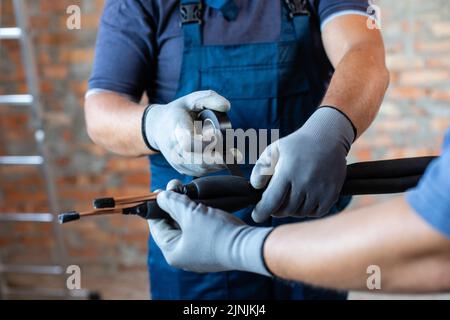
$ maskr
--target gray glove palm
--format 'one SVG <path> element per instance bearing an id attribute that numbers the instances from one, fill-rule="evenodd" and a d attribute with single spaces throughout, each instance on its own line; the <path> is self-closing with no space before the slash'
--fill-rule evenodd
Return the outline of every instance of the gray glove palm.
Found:
<path id="1" fill-rule="evenodd" d="M 146 137 L 151 146 L 162 153 L 171 166 L 181 173 L 193 176 L 201 176 L 206 174 L 224 169 L 223 158 L 219 153 L 213 152 L 204 152 L 204 137 L 202 137 L 201 132 L 195 132 L 194 123 L 197 113 L 204 109 L 209 109 L 222 112 L 228 112 L 230 109 L 230 104 L 228 100 L 213 91 L 198 91 L 178 99 L 166 105 L 152 105 L 146 114 L 144 121 Z M 208 141 L 215 138 L 209 137 Z M 197 150 L 194 146 L 200 146 Z"/>
<path id="2" fill-rule="evenodd" d="M 346 156 L 355 137 L 354 130 L 350 121 L 341 113 L 333 108 L 324 107 L 317 110 L 299 130 L 269 145 L 259 158 L 251 174 L 251 183 L 254 188 L 261 189 L 268 185 L 261 200 L 256 206 L 252 214 L 254 221 L 261 222 L 272 216 L 278 217 L 293 216 L 303 217 L 308 216 L 316 217 L 326 214 L 337 201 L 346 176 Z"/>
<path id="3" fill-rule="evenodd" d="M 176 226 L 172 223 L 164 219 L 148 220 L 151 233 L 155 241 L 162 251 L 168 263 L 172 266 L 195 272 L 216 272 L 232 270 L 238 270 L 251 272 L 269 276 L 270 272 L 266 268 L 263 260 L 262 249 L 265 239 L 270 232 L 272 228 L 259 228 L 249 226 L 236 217 L 226 212 L 195 203 L 185 196 L 170 191 L 166 191 L 159 194 L 157 200 L 159 206 L 171 215 L 178 225 Z"/>

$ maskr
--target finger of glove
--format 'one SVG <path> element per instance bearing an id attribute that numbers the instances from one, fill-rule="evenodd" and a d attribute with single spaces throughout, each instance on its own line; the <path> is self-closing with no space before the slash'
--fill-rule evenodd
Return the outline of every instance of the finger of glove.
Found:
<path id="1" fill-rule="evenodd" d="M 337 192 L 336 194 L 330 195 L 331 196 L 325 198 L 322 202 L 320 202 L 319 206 L 316 212 L 316 216 L 319 217 L 321 217 L 329 213 L 332 208 L 334 205 L 339 199 L 339 195 Z"/>
<path id="2" fill-rule="evenodd" d="M 190 200 L 187 196 L 183 195 L 170 191 L 164 191 L 159 193 L 157 197 L 157 203 L 159 207 L 170 215 L 180 226 L 182 228 L 187 219 L 193 214 L 196 206 L 196 203 Z"/>
<path id="3" fill-rule="evenodd" d="M 204 109 L 209 109 L 218 111 L 223 112 L 228 112 L 230 109 L 230 102 L 225 98 L 221 96 L 212 90 L 205 90 L 201 91 L 197 91 L 180 98 L 173 102 L 192 111 L 200 111 Z"/>
<path id="4" fill-rule="evenodd" d="M 176 140 L 165 153 L 170 164 L 178 171 L 184 174 L 199 176 L 206 173 L 218 171 L 224 169 L 225 167 L 222 154 L 215 149 L 215 145 L 207 146 L 203 149 L 201 139 L 195 148 L 188 148 L 189 144 L 189 138 L 184 139 L 184 147 L 180 146 L 183 142 L 179 143 Z M 182 136 L 186 138 L 186 135 Z M 187 151 L 183 149 L 189 149 Z"/>
<path id="5" fill-rule="evenodd" d="M 267 188 L 264 192 L 262 198 L 259 202 L 255 207 L 252 213 L 252 217 L 255 222 L 260 223 L 266 220 L 273 214 L 281 207 L 283 206 L 286 196 L 289 191 L 289 184 L 288 180 L 280 175 L 275 175 L 270 182 Z"/>
<path id="6" fill-rule="evenodd" d="M 191 111 L 200 111 L 204 109 L 209 109 L 224 112 L 230 111 L 230 102 L 226 99 L 213 91 L 201 91 L 199 92 L 195 92 L 184 97 L 183 104 L 184 107 Z M 192 150 L 192 145 L 197 138 L 198 142 L 199 150 L 202 150 L 203 142 L 202 132 L 195 132 L 193 115 L 189 112 L 184 113 L 180 114 L 176 127 L 177 130 L 175 135 L 177 139 L 181 144 L 185 150 Z M 215 135 L 219 138 L 219 133 L 215 132 L 207 132 L 207 137 L 211 140 L 211 135 Z"/>
<path id="7" fill-rule="evenodd" d="M 197 166 L 207 170 L 211 167 L 224 167 L 224 163 L 222 154 L 215 150 L 205 150 L 202 152 L 191 152 L 180 150 L 179 156 L 181 159 L 184 165 L 196 167 Z"/>
<path id="8" fill-rule="evenodd" d="M 177 143 L 173 143 L 171 149 L 166 149 L 162 150 L 162 152 L 169 163 L 176 171 L 182 174 L 193 176 L 201 176 L 197 173 L 203 170 L 198 167 L 200 166 L 193 163 L 194 157 L 188 158 L 184 155 L 191 153 L 186 153 Z"/>
<path id="9" fill-rule="evenodd" d="M 198 177 L 202 176 L 208 173 L 219 171 L 223 169 L 223 165 L 207 165 L 203 163 L 197 164 L 193 164 L 193 161 L 191 159 L 187 160 L 182 159 L 182 162 L 178 161 L 177 163 L 169 162 L 172 166 L 175 169 L 180 173 L 191 176 Z M 200 162 L 202 161 L 201 159 Z"/>
<path id="10" fill-rule="evenodd" d="M 178 116 L 177 122 L 174 129 L 172 138 L 175 143 L 174 147 L 178 150 L 182 150 L 187 152 L 202 151 L 202 139 L 201 135 L 196 135 L 194 128 L 194 120 L 191 114 L 185 110 L 179 109 L 180 114 Z"/>
<path id="11" fill-rule="evenodd" d="M 299 208 L 302 206 L 305 199 L 305 193 L 296 191 L 292 185 L 291 188 L 289 192 L 286 196 L 284 203 L 273 215 L 274 216 L 280 217 L 293 216 L 300 216 L 299 212 Z"/>
<path id="12" fill-rule="evenodd" d="M 215 92 L 211 90 L 209 94 L 205 96 L 198 98 L 194 103 L 194 108 L 191 110 L 198 111 L 208 109 L 221 112 L 226 112 L 230 111 L 231 106 L 229 101 L 220 95 Z"/>
<path id="13" fill-rule="evenodd" d="M 223 164 L 223 159 L 222 154 L 216 150 L 222 147 L 222 145 L 217 143 L 221 137 L 220 138 L 220 133 L 215 133 L 214 136 L 203 137 L 201 132 L 196 134 L 191 116 L 183 115 L 180 119 L 174 131 L 173 136 L 174 143 L 171 148 L 171 152 L 175 152 L 184 162 L 186 164 Z"/>
<path id="14" fill-rule="evenodd" d="M 251 185 L 256 189 L 262 189 L 267 185 L 271 178 L 274 173 L 277 164 L 279 159 L 279 154 L 278 143 L 273 143 L 266 148 L 257 161 L 253 169 L 251 174 L 250 181 Z"/>
<path id="15" fill-rule="evenodd" d="M 179 190 L 179 188 L 183 186 L 183 184 L 180 180 L 176 179 L 173 179 L 169 181 L 166 187 L 166 191 L 170 191 Z"/>
<path id="16" fill-rule="evenodd" d="M 149 219 L 148 223 L 150 230 L 151 235 L 157 244 L 161 249 L 166 250 L 176 242 L 181 236 L 181 230 L 176 228 L 170 224 L 167 220 L 163 219 Z"/>
<path id="17" fill-rule="evenodd" d="M 320 205 L 320 203 L 319 199 L 310 193 L 306 193 L 304 201 L 302 206 L 297 210 L 297 214 L 300 216 L 307 216 L 312 217 L 316 216 L 317 211 Z"/>

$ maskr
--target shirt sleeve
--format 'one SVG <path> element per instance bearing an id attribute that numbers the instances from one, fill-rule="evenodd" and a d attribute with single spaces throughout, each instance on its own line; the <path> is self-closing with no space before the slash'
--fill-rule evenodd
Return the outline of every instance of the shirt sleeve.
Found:
<path id="1" fill-rule="evenodd" d="M 446 137 L 442 154 L 440 157 L 432 162 L 427 169 L 418 186 L 411 190 L 406 195 L 407 203 L 427 222 L 438 231 L 450 238 L 450 129 Z"/>
<path id="2" fill-rule="evenodd" d="M 148 87 L 152 74 L 152 63 L 154 52 L 153 44 L 156 27 L 152 16 L 151 1 L 135 0 L 107 0 L 101 18 L 96 43 L 95 54 L 92 73 L 89 82 L 89 90 L 98 89 L 117 92 L 139 101 L 144 91 Z"/>
<path id="3" fill-rule="evenodd" d="M 316 2 L 317 12 L 319 16 L 320 21 L 321 29 L 323 29 L 325 25 L 335 18 L 343 15 L 350 14 L 356 14 L 365 16 L 369 17 L 370 16 L 368 8 L 369 8 L 369 4 L 367 0 L 320 0 Z"/>

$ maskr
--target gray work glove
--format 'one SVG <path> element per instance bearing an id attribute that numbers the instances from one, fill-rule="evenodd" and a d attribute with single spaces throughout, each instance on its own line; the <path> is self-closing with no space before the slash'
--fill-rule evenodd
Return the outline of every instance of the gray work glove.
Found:
<path id="1" fill-rule="evenodd" d="M 262 197 L 251 215 L 255 222 L 262 222 L 271 216 L 278 217 L 292 216 L 303 217 L 319 217 L 329 212 L 332 207 L 337 201 L 346 176 L 346 158 L 356 133 L 350 120 L 342 113 L 331 107 L 322 107 L 317 110 L 299 130 L 269 145 L 259 158 L 251 174 L 250 182 L 254 188 L 261 189 L 268 185 Z"/>
<path id="2" fill-rule="evenodd" d="M 265 240 L 272 229 L 248 226 L 241 220 L 229 213 L 193 202 L 187 196 L 168 191 L 163 191 L 157 197 L 157 204 L 175 220 L 176 224 L 163 219 L 148 220 L 151 234 L 162 251 L 165 258 L 170 265 L 190 271 L 199 272 L 216 272 L 234 270 L 238 270 L 256 273 L 269 276 L 271 275 L 265 266 L 262 249 Z M 178 183 L 173 181 L 169 183 L 168 188 Z"/>
<path id="3" fill-rule="evenodd" d="M 230 109 L 230 104 L 228 100 L 213 91 L 212 90 L 195 92 L 180 98 L 166 105 L 161 105 L 155 104 L 150 106 L 143 119 L 144 133 L 145 137 L 152 148 L 161 152 L 172 167 L 182 174 L 194 176 L 201 176 L 213 172 L 221 170 L 225 168 L 221 154 L 211 150 L 205 151 L 206 146 L 205 141 L 217 141 L 218 137 L 206 137 L 202 136 L 202 132 L 197 132 L 194 128 L 194 123 L 197 113 L 204 109 L 209 109 L 221 112 L 228 112 Z M 208 132 L 214 135 L 218 133 Z"/>

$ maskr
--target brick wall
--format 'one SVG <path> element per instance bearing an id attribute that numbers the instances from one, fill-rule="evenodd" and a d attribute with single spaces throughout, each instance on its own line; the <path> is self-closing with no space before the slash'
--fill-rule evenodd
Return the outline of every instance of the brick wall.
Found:
<path id="1" fill-rule="evenodd" d="M 387 63 L 391 76 L 390 85 L 380 112 L 374 123 L 361 139 L 356 142 L 351 154 L 351 160 L 361 160 L 416 156 L 438 154 L 445 130 L 450 124 L 450 2 L 444 0 L 420 1 L 416 0 L 396 1 L 381 0 L 374 2 L 381 7 L 382 27 L 387 54 Z M 382 196 L 360 198 L 355 204 L 369 204 L 388 197 Z"/>
<path id="2" fill-rule="evenodd" d="M 148 190 L 149 177 L 147 159 L 130 159 L 113 156 L 91 142 L 86 134 L 83 112 L 83 99 L 91 66 L 98 20 L 104 0 L 26 0 L 36 52 L 47 135 L 55 168 L 56 182 L 62 210 L 75 209 L 88 209 L 91 200 L 97 196 L 112 195 L 142 194 Z M 83 273 L 82 286 L 90 288 L 102 288 L 121 284 L 121 271 L 135 272 L 139 274 L 128 279 L 139 292 L 147 292 L 146 257 L 148 227 L 144 220 L 130 217 L 111 217 L 82 221 L 72 225 L 64 225 L 65 242 L 71 262 L 80 265 Z M 50 237 L 51 228 L 48 224 L 12 223 L 1 223 L 0 228 L 0 258 L 11 263 L 26 262 L 47 263 L 51 260 L 50 249 L 54 244 Z M 44 185 L 39 170 L 27 167 L 0 167 L 0 212 L 36 212 L 48 210 Z M 21 155 L 32 154 L 36 151 L 32 131 L 26 123 L 30 115 L 25 108 L 8 107 L 0 111 L 0 155 Z M 25 93 L 27 89 L 24 83 L 24 73 L 21 67 L 18 44 L 14 41 L 5 41 L 0 44 L 0 94 L 13 93 Z M 66 8 L 74 3 L 82 9 L 81 30 L 67 30 L 66 25 Z M 11 26 L 15 24 L 10 0 L 0 0 L 1 26 Z M 11 277 L 12 284 L 25 285 L 37 281 L 32 277 Z M 52 286 L 55 280 L 46 277 L 45 282 Z M 127 295 L 127 288 L 120 292 L 112 296 Z M 133 292 L 130 287 L 130 297 L 141 297 Z M 109 292 L 116 292 L 112 286 Z"/>
<path id="3" fill-rule="evenodd" d="M 131 194 L 146 192 L 149 179 L 146 159 L 127 159 L 111 155 L 90 142 L 85 130 L 82 105 L 91 66 L 96 29 L 103 0 L 27 0 L 33 37 L 35 42 L 47 134 L 55 167 L 56 180 L 62 209 L 87 209 L 92 198 L 103 195 Z M 391 73 L 391 85 L 379 115 L 371 129 L 355 145 L 351 154 L 351 161 L 422 155 L 438 152 L 445 128 L 450 124 L 450 22 L 450 2 L 443 0 L 420 1 L 416 0 L 394 1 L 377 1 L 382 10 L 383 28 Z M 71 262 L 80 265 L 83 271 L 82 285 L 91 289 L 101 289 L 106 297 L 123 297 L 146 298 L 146 241 L 148 232 L 145 222 L 133 217 L 110 217 L 87 220 L 63 226 L 66 244 Z M 48 225 L 1 223 L 0 228 L 0 259 L 11 262 L 36 262 L 47 263 L 52 259 L 48 249 L 53 246 Z M 32 168 L 12 167 L 0 167 L 0 212 L 48 210 L 42 180 L 38 171 Z M 24 108 L 8 107 L 0 110 L 0 154 L 32 154 L 35 150 L 32 132 L 26 124 L 30 114 Z M 8 41 L 0 43 L 0 93 L 22 93 L 26 90 L 16 42 Z M 66 27 L 66 7 L 74 3 L 82 8 L 82 29 L 69 31 Z M 11 0 L 0 0 L 0 21 L 2 26 L 13 25 Z M 10 281 L 17 286 L 37 282 L 25 277 L 11 277 Z M 354 205 L 374 203 L 386 197 L 364 197 L 357 200 Z M 50 279 L 40 277 L 38 281 L 51 283 Z"/>

